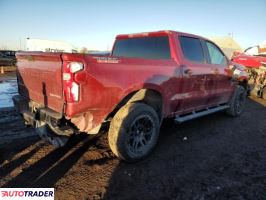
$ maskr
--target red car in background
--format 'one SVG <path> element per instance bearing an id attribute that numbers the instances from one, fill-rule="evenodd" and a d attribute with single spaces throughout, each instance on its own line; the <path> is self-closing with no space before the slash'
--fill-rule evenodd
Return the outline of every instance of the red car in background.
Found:
<path id="1" fill-rule="evenodd" d="M 242 53 L 234 53 L 236 54 L 232 57 L 232 61 L 243 65 L 249 68 L 254 68 L 258 69 L 261 66 L 266 66 L 266 52 L 265 54 L 261 53 L 257 50 L 258 53 L 253 55 L 249 54 L 251 53 L 246 53 L 252 48 L 258 48 L 259 50 L 259 47 L 251 47 L 247 49 Z"/>
<path id="2" fill-rule="evenodd" d="M 265 48 L 261 48 L 258 46 L 254 46 L 256 47 L 251 47 L 247 49 L 242 53 L 237 53 L 232 57 L 232 61 L 236 63 L 240 64 L 246 67 L 246 71 L 248 72 L 249 76 L 249 83 L 251 86 L 251 94 L 266 99 L 266 53 Z"/>

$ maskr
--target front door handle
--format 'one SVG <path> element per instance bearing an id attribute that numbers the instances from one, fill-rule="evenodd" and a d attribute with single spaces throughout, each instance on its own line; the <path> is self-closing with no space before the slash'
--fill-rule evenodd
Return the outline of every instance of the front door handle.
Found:
<path id="1" fill-rule="evenodd" d="M 190 69 L 186 69 L 185 68 L 184 73 L 187 74 L 191 73 L 191 70 Z"/>
<path id="2" fill-rule="evenodd" d="M 181 68 L 184 76 L 191 76 L 192 74 L 192 70 L 190 69 L 185 65 L 181 65 Z"/>
<path id="3" fill-rule="evenodd" d="M 190 69 L 185 69 L 184 71 L 184 75 L 191 76 L 192 74 L 192 70 Z"/>

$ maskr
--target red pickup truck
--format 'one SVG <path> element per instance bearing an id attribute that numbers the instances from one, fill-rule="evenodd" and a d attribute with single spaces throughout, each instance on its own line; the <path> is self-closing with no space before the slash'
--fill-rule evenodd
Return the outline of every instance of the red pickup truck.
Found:
<path id="1" fill-rule="evenodd" d="M 212 41 L 195 35 L 172 31 L 158 31 L 145 33 L 118 35 L 110 56 L 98 56 L 86 54 L 26 52 L 17 53 L 17 74 L 19 95 L 12 98 L 16 108 L 23 116 L 26 123 L 35 127 L 40 136 L 59 146 L 64 145 L 69 136 L 83 132 L 90 134 L 96 134 L 104 123 L 110 122 L 108 137 L 110 147 L 114 154 L 124 160 L 131 162 L 141 159 L 149 154 L 157 142 L 161 123 L 164 118 L 173 118 L 179 123 L 215 112 L 224 110 L 233 117 L 239 115 L 243 110 L 246 98 L 247 78 L 245 71 L 236 67 Z"/>

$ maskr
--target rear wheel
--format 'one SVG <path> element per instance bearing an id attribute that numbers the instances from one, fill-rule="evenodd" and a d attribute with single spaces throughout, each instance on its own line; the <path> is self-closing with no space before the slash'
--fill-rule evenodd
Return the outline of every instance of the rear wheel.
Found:
<path id="1" fill-rule="evenodd" d="M 147 156 L 152 150 L 155 146 L 158 140 L 159 132 L 159 127 L 160 125 L 158 116 L 154 109 L 148 105 L 141 103 L 132 103 L 124 106 L 118 111 L 112 120 L 110 126 L 108 137 L 110 147 L 114 154 L 120 158 L 126 161 L 131 162 L 137 161 Z"/>
<path id="2" fill-rule="evenodd" d="M 238 85 L 235 90 L 234 94 L 229 105 L 230 106 L 226 111 L 227 114 L 234 117 L 240 115 L 243 111 L 245 106 L 247 95 L 247 93 L 243 86 Z"/>

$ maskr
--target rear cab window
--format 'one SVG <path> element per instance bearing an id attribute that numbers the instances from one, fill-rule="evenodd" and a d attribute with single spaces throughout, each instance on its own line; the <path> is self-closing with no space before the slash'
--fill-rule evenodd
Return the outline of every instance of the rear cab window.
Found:
<path id="1" fill-rule="evenodd" d="M 152 59 L 171 59 L 171 55 L 170 51 L 169 40 L 168 36 L 157 36 L 155 37 L 139 37 L 135 38 L 117 39 L 115 43 L 112 55 L 114 56 L 121 57 L 137 58 Z"/>
<path id="2" fill-rule="evenodd" d="M 191 37 L 183 36 L 178 36 L 179 40 L 184 57 L 188 60 L 194 62 L 201 63 L 205 63 L 205 59 L 203 51 L 203 47 L 202 47 L 200 39 Z"/>

